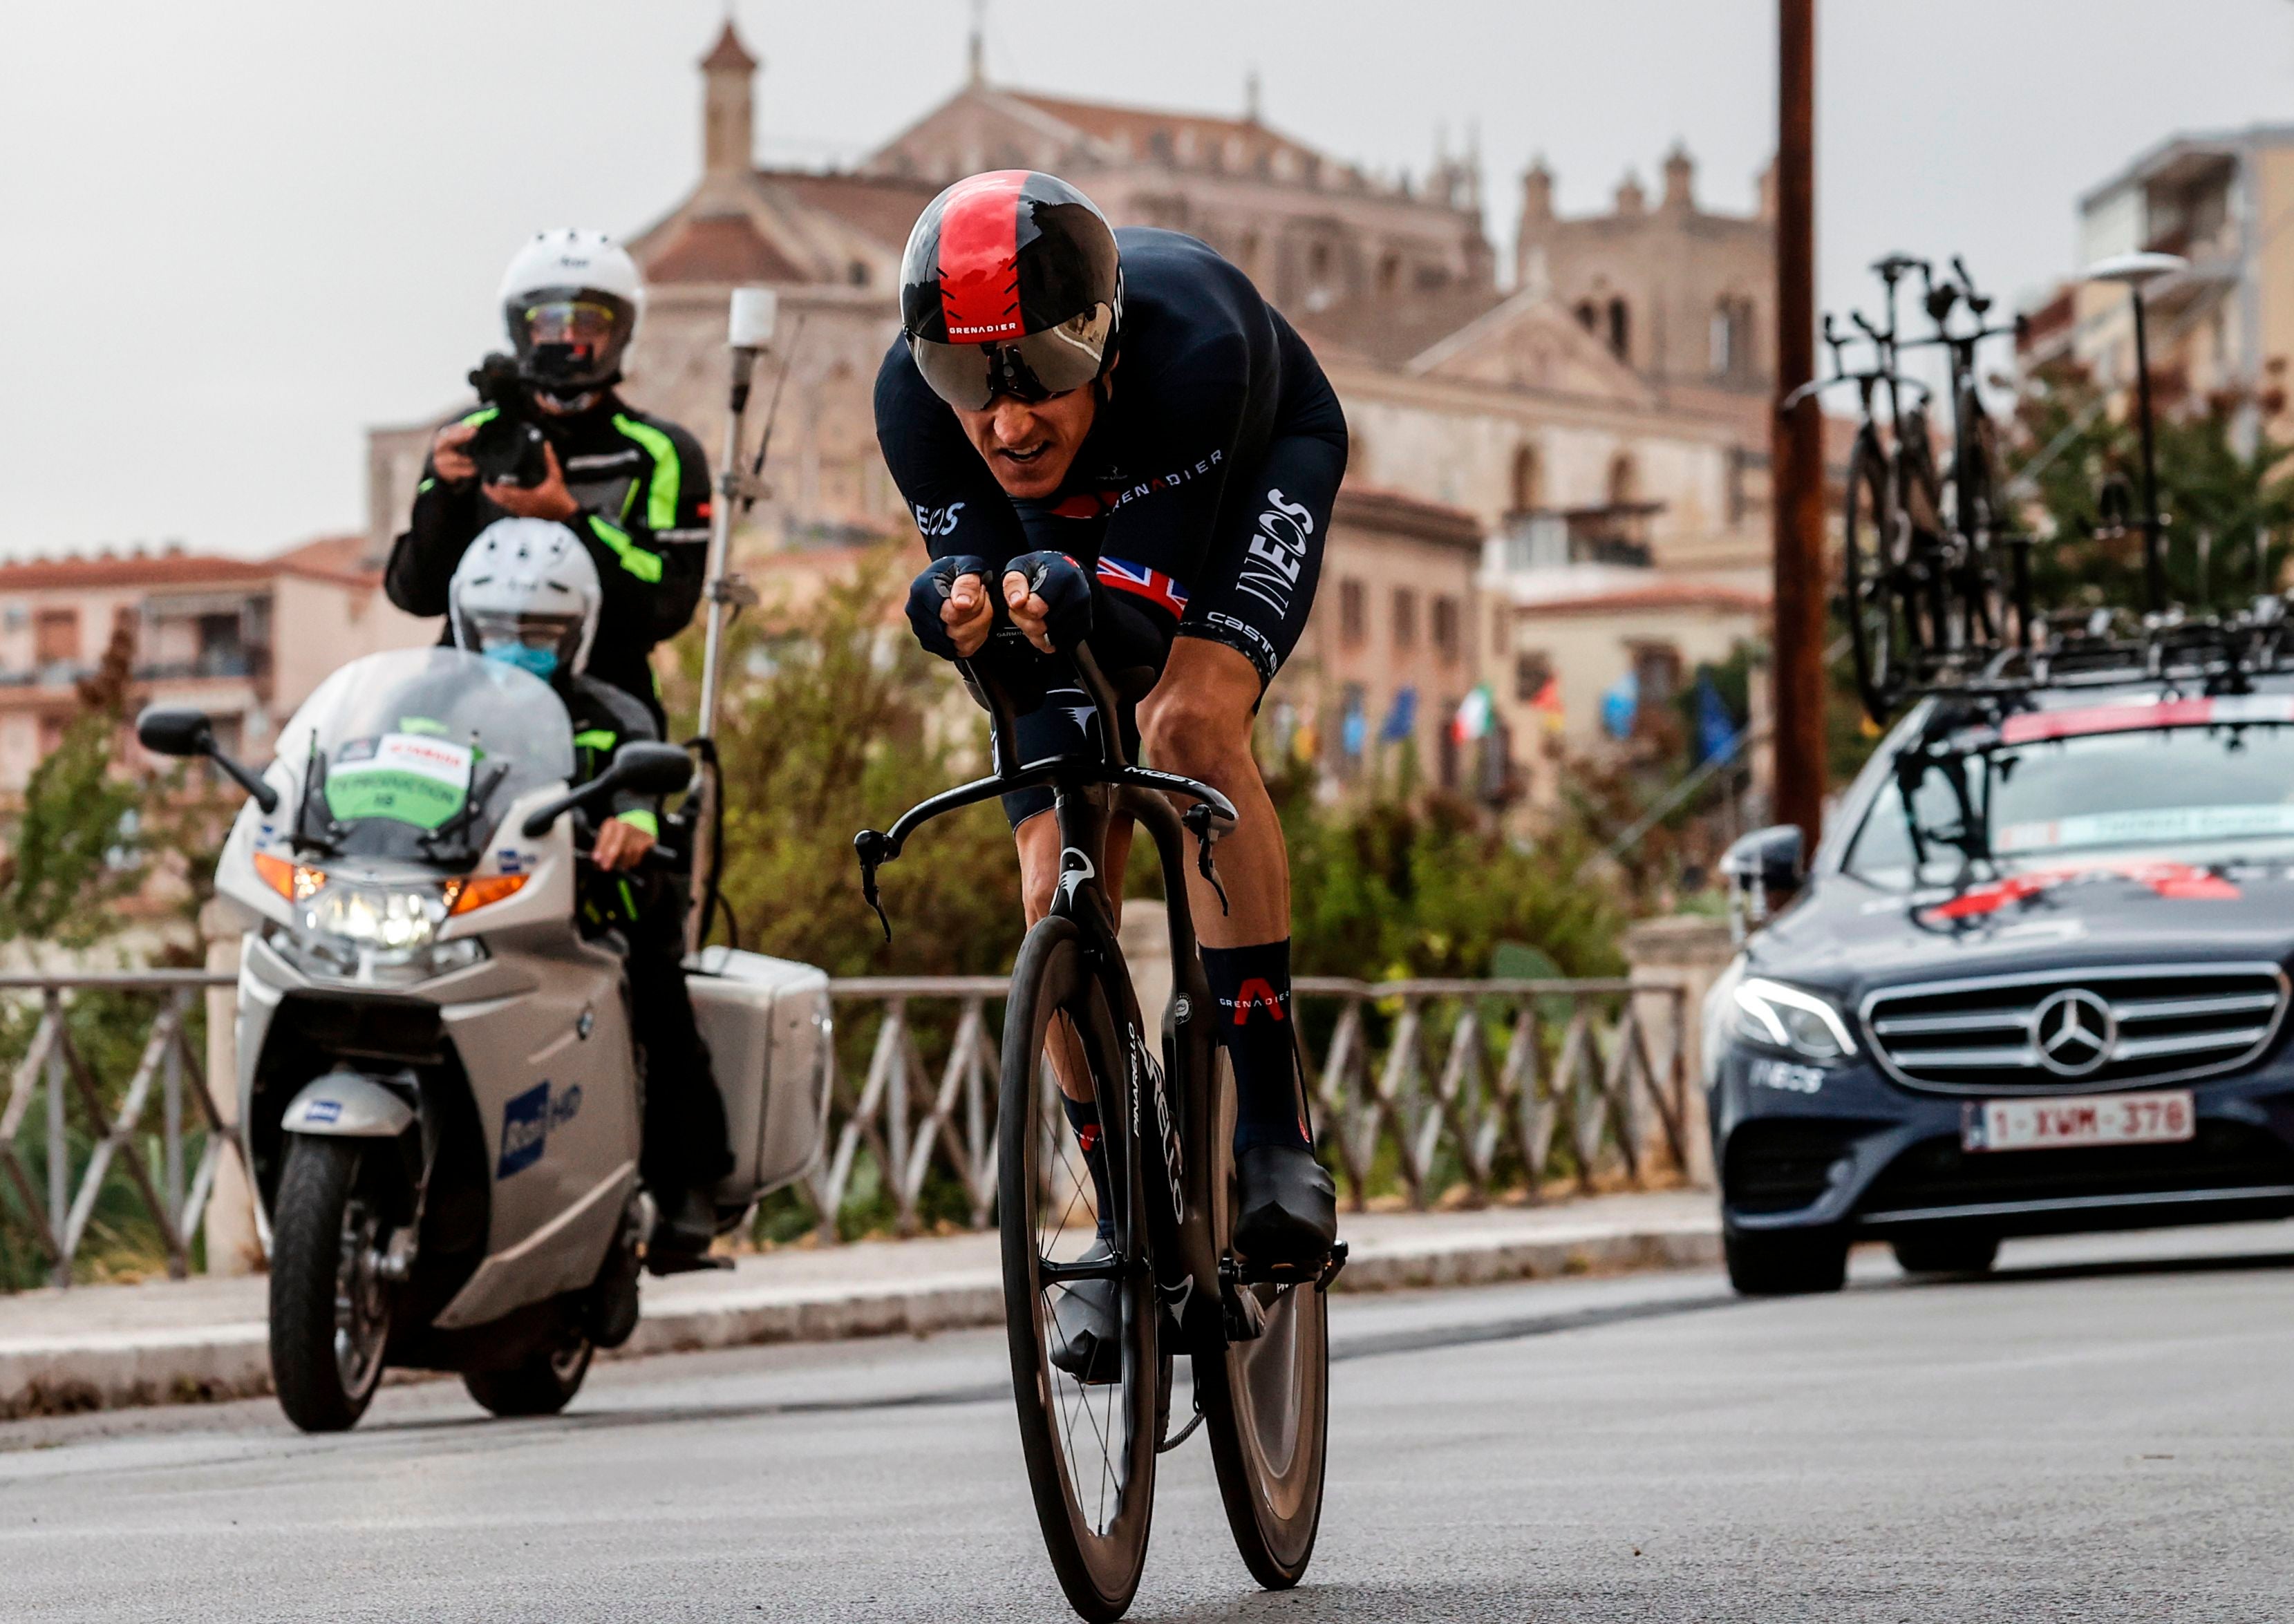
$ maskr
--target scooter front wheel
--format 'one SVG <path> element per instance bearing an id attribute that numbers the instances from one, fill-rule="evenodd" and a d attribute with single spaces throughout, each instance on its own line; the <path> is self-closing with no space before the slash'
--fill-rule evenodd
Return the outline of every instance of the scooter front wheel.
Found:
<path id="1" fill-rule="evenodd" d="M 379 1271 L 390 1215 L 366 1154 L 368 1141 L 295 1136 L 279 1188 L 270 1280 L 270 1349 L 273 1384 L 289 1419 L 305 1432 L 346 1431 L 362 1416 L 380 1379 L 390 1327 L 391 1293 Z"/>

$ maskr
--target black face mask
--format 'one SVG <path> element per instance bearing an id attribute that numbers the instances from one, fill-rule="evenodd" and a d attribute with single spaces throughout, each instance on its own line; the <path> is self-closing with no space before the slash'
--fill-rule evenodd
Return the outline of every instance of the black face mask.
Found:
<path id="1" fill-rule="evenodd" d="M 590 410 L 604 401 L 612 386 L 621 381 L 617 373 L 598 384 L 577 390 L 566 390 L 550 387 L 528 380 L 535 397 L 559 416 L 571 417 Z"/>

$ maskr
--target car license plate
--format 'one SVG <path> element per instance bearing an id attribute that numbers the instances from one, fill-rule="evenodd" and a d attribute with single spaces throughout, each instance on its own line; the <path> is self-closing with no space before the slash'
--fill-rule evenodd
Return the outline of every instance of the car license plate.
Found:
<path id="1" fill-rule="evenodd" d="M 1968 1152 L 2176 1142 L 2192 1140 L 2195 1132 L 2194 1100 L 2189 1090 L 2122 1094 L 1989 1100 L 1968 1106 L 1964 1114 L 1963 1145 Z"/>

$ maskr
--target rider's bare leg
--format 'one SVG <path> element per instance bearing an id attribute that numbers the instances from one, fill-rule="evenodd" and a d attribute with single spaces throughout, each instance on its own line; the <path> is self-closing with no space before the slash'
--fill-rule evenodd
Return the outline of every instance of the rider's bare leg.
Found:
<path id="1" fill-rule="evenodd" d="M 1252 750 L 1253 722 L 1262 690 L 1258 670 L 1247 656 L 1222 644 L 1183 636 L 1175 641 L 1158 686 L 1138 707 L 1145 755 L 1150 765 L 1207 782 L 1234 803 L 1237 824 L 1217 848 L 1216 865 L 1227 896 L 1224 909 L 1211 883 L 1191 867 L 1186 878 L 1218 1035 L 1232 1063 L 1236 1083 L 1237 1153 L 1262 1145 L 1306 1149 L 1311 1139 L 1291 1030 L 1289 877 L 1284 836 Z"/>
<path id="2" fill-rule="evenodd" d="M 1216 847 L 1216 867 L 1227 897 L 1224 911 L 1216 892 L 1191 865 L 1185 876 L 1195 930 L 1202 946 L 1230 948 L 1284 940 L 1291 934 L 1289 881 L 1285 840 L 1252 749 L 1253 723 L 1263 687 L 1257 669 L 1245 655 L 1223 645 L 1192 637 L 1175 638 L 1159 683 L 1137 707 L 1146 760 L 1156 768 L 1193 777 L 1223 792 L 1237 809 L 1236 827 Z"/>

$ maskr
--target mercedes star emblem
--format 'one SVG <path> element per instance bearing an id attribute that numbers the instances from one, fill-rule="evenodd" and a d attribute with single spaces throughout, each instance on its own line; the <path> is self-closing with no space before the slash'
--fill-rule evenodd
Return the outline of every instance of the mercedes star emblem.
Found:
<path id="1" fill-rule="evenodd" d="M 2111 1058 L 2115 1047 L 2116 1024 L 2110 1003 L 2097 994 L 2084 988 L 2070 988 L 2053 993 L 2038 1005 L 2031 1017 L 2031 1030 L 2040 1064 L 2064 1076 L 2084 1076 L 2098 1069 Z"/>

